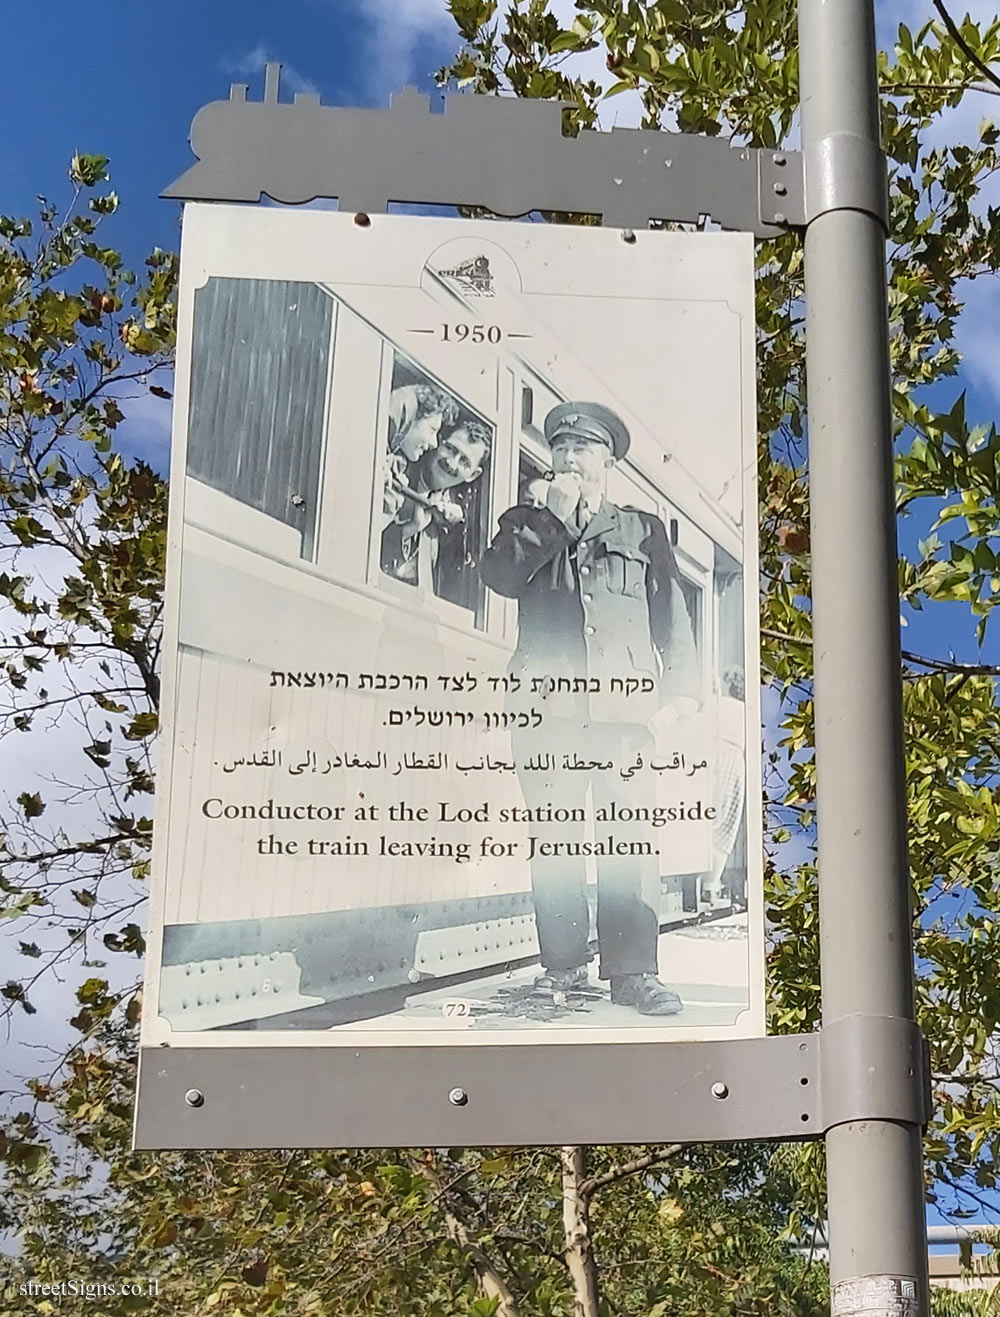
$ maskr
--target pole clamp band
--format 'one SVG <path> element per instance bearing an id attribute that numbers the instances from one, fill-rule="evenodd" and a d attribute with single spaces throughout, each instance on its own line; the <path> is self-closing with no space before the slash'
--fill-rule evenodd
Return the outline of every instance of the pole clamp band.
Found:
<path id="1" fill-rule="evenodd" d="M 846 133 L 836 133 L 809 143 L 804 149 L 806 225 L 827 212 L 846 209 L 862 211 L 877 219 L 888 235 L 889 229 L 889 206 L 886 156 L 877 143 L 868 138 Z"/>
<path id="2" fill-rule="evenodd" d="M 822 1026 L 820 1053 L 822 1117 L 824 1131 L 846 1123 L 868 1120 L 896 1121 L 923 1127 L 928 1123 L 931 1108 L 930 1077 L 922 1033 L 912 1020 L 894 1017 L 853 1016 Z"/>

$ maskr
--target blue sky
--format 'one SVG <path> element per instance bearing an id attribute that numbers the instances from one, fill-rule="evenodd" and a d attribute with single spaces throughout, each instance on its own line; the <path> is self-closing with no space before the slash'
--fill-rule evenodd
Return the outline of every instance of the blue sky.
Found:
<path id="1" fill-rule="evenodd" d="M 259 97 L 265 59 L 276 58 L 285 62 L 284 91 L 315 90 L 330 104 L 385 104 L 390 88 L 412 82 L 429 91 L 433 73 L 457 48 L 457 32 L 442 0 L 290 0 L 280 5 L 254 0 L 239 6 L 225 0 L 175 0 L 168 6 L 127 5 L 118 0 L 88 0 L 86 7 L 55 0 L 49 5 L 23 6 L 4 36 L 4 111 L 0 116 L 0 212 L 31 212 L 38 191 L 58 197 L 64 188 L 68 163 L 76 149 L 110 156 L 112 181 L 123 202 L 111 233 L 130 263 L 140 262 L 151 246 L 177 247 L 180 205 L 158 200 L 158 193 L 192 162 L 187 140 L 191 117 L 204 102 L 227 97 L 230 81 L 249 82 Z"/>

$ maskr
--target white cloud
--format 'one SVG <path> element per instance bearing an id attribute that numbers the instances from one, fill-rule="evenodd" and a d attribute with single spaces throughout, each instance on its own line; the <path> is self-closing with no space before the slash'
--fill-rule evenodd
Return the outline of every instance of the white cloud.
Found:
<path id="1" fill-rule="evenodd" d="M 895 0 L 885 7 L 887 17 L 892 16 L 896 22 L 903 22 L 912 28 L 917 28 L 929 19 L 940 20 L 927 0 Z M 967 13 L 974 21 L 980 23 L 993 21 L 997 14 L 996 0 L 945 0 L 946 7 L 959 25 Z"/>
<path id="2" fill-rule="evenodd" d="M 930 20 L 940 23 L 940 19 L 929 0 L 888 0 L 888 4 L 876 4 L 876 27 L 879 43 L 890 50 L 894 43 L 900 22 L 905 24 L 914 35 Z M 986 24 L 994 21 L 998 11 L 997 0 L 945 0 L 946 7 L 959 26 L 968 13 L 975 23 Z"/>
<path id="3" fill-rule="evenodd" d="M 966 380 L 989 392 L 996 404 L 1000 404 L 1000 352 L 994 327 L 1000 318 L 1000 281 L 994 276 L 985 276 L 966 285 L 964 289 L 966 304 L 956 329 L 956 344 L 963 357 L 962 373 Z"/>
<path id="4" fill-rule="evenodd" d="M 384 104 L 391 93 L 415 82 L 421 82 L 460 47 L 460 34 L 443 0 L 350 0 L 369 28 L 367 46 L 368 90 L 373 100 Z M 416 63 L 428 46 L 433 46 L 436 55 L 423 68 Z"/>
<path id="5" fill-rule="evenodd" d="M 261 74 L 268 63 L 280 63 L 282 67 L 282 86 L 293 93 L 319 95 L 319 89 L 316 84 L 302 74 L 293 66 L 283 61 L 281 57 L 263 43 L 258 43 L 256 46 L 240 55 L 222 61 L 223 70 L 231 76 L 247 76 Z"/>
<path id="6" fill-rule="evenodd" d="M 143 383 L 133 383 L 122 387 L 114 394 L 125 417 L 117 433 L 117 446 L 130 455 L 138 457 L 160 472 L 168 470 L 172 412 L 172 402 L 150 393 Z M 150 381 L 168 390 L 172 389 L 173 379 L 170 373 L 162 371 L 152 375 Z"/>
<path id="7" fill-rule="evenodd" d="M 374 100 L 384 102 L 390 93 L 425 77 L 433 69 L 417 65 L 422 48 L 440 51 L 435 61 L 442 64 L 461 47 L 461 37 L 442 0 L 351 0 L 370 27 L 370 68 L 369 90 Z M 617 79 L 606 67 L 606 52 L 602 44 L 593 50 L 569 55 L 562 67 L 571 76 L 594 81 L 606 90 Z M 640 95 L 632 91 L 619 94 L 601 107 L 600 123 L 603 128 L 638 126 L 643 113 Z M 569 28 L 578 14 L 573 0 L 550 0 L 549 9 L 563 28 Z"/>

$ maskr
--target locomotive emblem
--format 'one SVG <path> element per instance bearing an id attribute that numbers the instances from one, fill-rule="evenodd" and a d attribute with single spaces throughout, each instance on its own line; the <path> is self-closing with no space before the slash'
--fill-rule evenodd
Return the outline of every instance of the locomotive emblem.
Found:
<path id="1" fill-rule="evenodd" d="M 458 283 L 466 294 L 481 297 L 494 297 L 493 278 L 488 259 L 485 254 L 462 262 L 456 268 L 438 271 L 442 277 Z"/>

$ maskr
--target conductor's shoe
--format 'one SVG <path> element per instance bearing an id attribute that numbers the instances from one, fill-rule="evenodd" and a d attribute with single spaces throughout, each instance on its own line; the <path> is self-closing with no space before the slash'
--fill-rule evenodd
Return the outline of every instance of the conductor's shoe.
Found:
<path id="1" fill-rule="evenodd" d="M 616 1004 L 634 1007 L 640 1015 L 665 1016 L 679 1014 L 683 1009 L 683 1004 L 679 995 L 664 985 L 652 973 L 611 976 L 611 1002 Z"/>
<path id="2" fill-rule="evenodd" d="M 562 970 L 545 970 L 534 979 L 534 987 L 539 990 L 565 993 L 577 989 L 588 987 L 588 965 L 585 963 L 568 969 Z"/>

